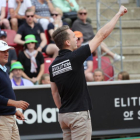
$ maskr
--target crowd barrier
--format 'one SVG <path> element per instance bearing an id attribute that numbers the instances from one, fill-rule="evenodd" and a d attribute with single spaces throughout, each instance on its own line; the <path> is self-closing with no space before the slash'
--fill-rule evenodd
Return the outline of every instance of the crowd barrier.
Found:
<path id="1" fill-rule="evenodd" d="M 92 123 L 92 130 L 93 128 L 92 136 L 97 138 L 102 137 L 112 136 L 119 135 L 128 135 L 139 134 L 140 130 L 140 92 L 140 80 L 131 80 L 127 81 L 117 81 L 95 82 L 87 83 L 91 98 L 92 99 L 93 109 L 90 113 L 91 113 Z M 40 86 L 28 87 L 15 87 L 14 90 L 18 101 L 19 100 L 24 100 L 30 103 L 29 107 L 26 111 L 21 110 L 24 114 L 26 120 L 25 122 L 17 120 L 17 124 L 18 124 L 21 137 L 22 140 L 51 139 L 58 138 L 62 138 L 62 132 L 59 125 L 58 120 L 57 113 L 58 115 L 58 110 L 55 105 L 52 97 L 51 92 L 50 85 L 38 85 Z"/>

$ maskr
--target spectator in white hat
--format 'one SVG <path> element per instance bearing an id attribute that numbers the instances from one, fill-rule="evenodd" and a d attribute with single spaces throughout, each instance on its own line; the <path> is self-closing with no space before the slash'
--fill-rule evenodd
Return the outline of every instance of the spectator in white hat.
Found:
<path id="1" fill-rule="evenodd" d="M 10 72 L 10 70 L 11 64 L 17 61 L 17 57 L 15 49 L 12 47 L 13 48 L 9 49 L 9 54 L 8 61 L 5 65 L 7 69 L 8 75 Z M 0 40 L 2 40 L 6 42 L 7 42 L 7 33 L 5 31 L 1 30 L 0 31 Z M 11 73 L 10 76 L 11 77 L 12 77 Z"/>

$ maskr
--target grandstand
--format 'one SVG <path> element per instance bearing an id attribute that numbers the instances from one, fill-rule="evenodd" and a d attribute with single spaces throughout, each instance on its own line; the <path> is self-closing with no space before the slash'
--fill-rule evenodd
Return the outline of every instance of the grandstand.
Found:
<path id="1" fill-rule="evenodd" d="M 128 13 L 126 16 L 122 17 L 122 43 L 123 49 L 122 47 L 123 53 L 124 57 L 125 55 L 125 60 L 123 60 L 123 70 L 127 71 L 130 75 L 130 79 L 140 79 L 140 71 L 139 73 L 140 65 L 139 61 L 140 57 L 139 55 L 140 53 L 140 49 L 139 51 L 140 43 L 140 13 L 140 7 L 137 7 L 136 2 L 136 0 L 128 0 L 126 4 L 122 4 L 128 8 Z M 94 32 L 96 33 L 97 29 L 97 24 L 96 19 L 97 21 L 96 14 L 96 0 L 77 0 L 77 1 L 80 6 L 85 6 L 85 4 L 88 11 L 89 18 L 92 20 L 92 24 Z M 17 52 L 22 49 L 22 46 L 18 45 L 16 45 L 13 41 L 12 43 L 15 34 L 13 30 L 13 32 L 9 31 L 7 31 L 9 40 L 10 41 L 9 44 L 10 45 L 15 47 Z M 100 0 L 105 3 L 109 6 L 116 1 L 116 5 L 115 3 L 112 8 L 117 11 L 119 5 L 116 0 Z M 110 40 L 109 38 L 105 40 L 105 42 L 110 48 L 117 43 L 113 40 Z M 114 13 L 109 11 L 110 10 L 106 10 L 104 13 L 104 16 L 110 19 L 113 17 Z M 115 32 L 113 36 L 115 38 L 119 38 L 120 35 L 119 32 Z M 113 50 L 114 52 L 119 54 L 120 52 L 119 47 L 118 47 Z M 101 20 L 101 26 L 103 26 L 106 22 L 102 17 Z M 101 10 L 103 10 L 106 8 L 105 5 L 101 4 Z M 115 63 L 115 67 L 120 68 L 120 64 L 119 63 Z M 48 40 L 48 35 L 46 30 L 45 33 Z M 114 72 L 116 75 L 119 71 L 119 70 Z M 46 57 L 46 55 L 43 56 Z M 12 33 L 12 37 L 11 35 Z"/>
<path id="2" fill-rule="evenodd" d="M 140 62 L 139 64 L 140 58 L 140 7 L 137 6 L 136 1 L 137 0 L 125 0 L 129 3 L 125 3 L 124 6 L 126 6 L 128 9 L 128 14 L 127 14 L 123 17 L 122 18 L 122 37 L 123 55 L 125 56 L 125 60 L 123 60 L 123 70 L 127 71 L 130 75 L 130 79 L 140 79 Z M 89 14 L 89 18 L 92 20 L 92 24 L 94 32 L 95 34 L 97 30 L 96 15 L 96 0 L 77 0 L 78 4 L 81 6 L 86 6 L 87 10 Z M 13 46 L 16 48 L 17 54 L 21 49 L 22 51 L 22 46 L 18 45 L 13 42 L 13 37 L 14 39 L 15 32 L 9 31 L 7 30 L 9 41 L 9 45 Z M 52 58 L 48 58 L 48 55 L 47 55 L 43 53 L 44 58 L 45 62 L 45 73 L 48 73 L 48 68 L 50 64 L 53 60 Z M 107 39 L 106 38 L 105 43 L 111 48 L 115 43 L 115 42 L 111 40 Z M 110 18 L 112 18 L 114 13 L 112 13 L 108 10 L 103 14 L 107 17 Z M 114 1 L 118 1 L 116 0 L 101 0 L 109 5 L 111 5 Z M 111 140 L 122 140 L 129 139 L 129 140 L 132 138 L 115 138 Z M 119 54 L 120 53 L 119 48 L 116 48 L 112 51 Z M 119 38 L 119 34 L 118 32 L 113 35 L 115 38 Z M 112 7 L 117 11 L 118 9 L 118 4 L 117 4 Z M 101 25 L 104 25 L 106 21 L 103 21 L 105 20 L 101 18 Z M 105 7 L 102 3 L 101 6 L 101 10 L 105 9 Z M 119 63 L 115 63 L 116 68 L 117 67 L 120 67 Z M 45 32 L 46 33 L 46 37 L 48 40 L 48 35 L 46 30 Z M 139 137 L 135 137 L 133 138 L 137 140 L 140 139 Z M 107 139 L 103 138 L 99 140 L 105 140 Z M 120 71 L 115 71 L 115 73 L 116 73 Z M 60 139 L 58 140 L 63 140 L 61 139 Z"/>
<path id="3" fill-rule="evenodd" d="M 127 71 L 130 75 L 130 79 L 140 79 L 140 71 L 139 73 L 140 65 L 139 61 L 140 59 L 140 55 L 139 57 L 140 51 L 140 7 L 137 7 L 136 2 L 136 0 L 128 0 L 128 3 L 122 4 L 128 8 L 128 14 L 125 15 L 127 16 L 122 17 L 122 37 L 123 55 L 125 56 L 125 60 L 123 60 L 123 70 Z M 96 32 L 97 28 L 96 17 L 96 0 L 77 0 L 80 6 L 86 6 L 86 7 L 88 11 L 89 18 L 93 19 L 92 20 L 92 24 L 94 32 Z M 119 5 L 118 5 L 116 0 L 99 0 L 105 3 L 109 6 L 110 6 L 115 2 L 117 3 L 115 4 L 110 8 L 112 8 L 117 11 Z M 114 12 L 109 11 L 111 10 L 107 10 L 104 12 L 104 16 L 110 19 L 114 14 Z M 115 43 L 113 40 L 107 39 L 106 38 L 105 43 L 110 47 L 111 47 L 116 44 Z M 113 51 L 119 54 L 120 53 L 119 48 L 117 48 L 113 50 Z M 101 25 L 104 25 L 106 22 L 102 17 L 101 20 Z M 105 5 L 101 4 L 101 11 L 103 11 L 106 7 Z M 120 37 L 118 32 L 113 35 L 116 38 Z M 116 67 L 119 67 L 119 63 L 115 63 Z M 123 3 L 124 0 L 122 0 Z"/>

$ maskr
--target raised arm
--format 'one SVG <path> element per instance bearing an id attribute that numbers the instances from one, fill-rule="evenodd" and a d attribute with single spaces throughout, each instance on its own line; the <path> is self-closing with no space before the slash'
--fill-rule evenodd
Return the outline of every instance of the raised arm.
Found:
<path id="1" fill-rule="evenodd" d="M 61 108 L 61 99 L 59 94 L 58 89 L 55 83 L 53 82 L 51 82 L 51 88 L 53 99 L 55 103 L 55 104 L 59 110 L 60 106 Z"/>
<path id="2" fill-rule="evenodd" d="M 90 49 L 92 54 L 96 49 L 107 36 L 109 36 L 109 35 L 113 30 L 119 18 L 125 14 L 126 12 L 127 14 L 127 8 L 126 8 L 123 6 L 121 6 L 118 13 L 112 18 L 112 20 L 99 30 L 96 35 L 89 43 Z"/>

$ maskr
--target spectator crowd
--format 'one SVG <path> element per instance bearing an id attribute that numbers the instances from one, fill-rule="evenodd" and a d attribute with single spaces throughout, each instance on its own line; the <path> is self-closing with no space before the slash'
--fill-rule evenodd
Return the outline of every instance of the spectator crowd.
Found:
<path id="1" fill-rule="evenodd" d="M 53 32 L 58 28 L 64 25 L 69 25 L 74 32 L 77 39 L 77 49 L 83 45 L 89 42 L 95 35 L 93 31 L 93 28 L 91 24 L 91 19 L 88 18 L 88 13 L 87 8 L 81 7 L 77 4 L 76 0 L 0 0 L 0 39 L 6 42 L 10 45 L 7 39 L 8 36 L 12 36 L 12 34 L 8 34 L 8 30 L 12 30 L 17 33 L 14 38 L 14 42 L 17 46 L 22 46 L 21 50 L 17 52 L 14 46 L 9 51 L 9 57 L 7 65 L 6 63 L 7 70 L 13 86 L 30 86 L 38 84 L 50 84 L 49 73 L 44 73 L 45 65 L 45 61 L 44 61 L 46 57 L 55 59 L 57 57 L 59 50 L 52 38 Z M 98 56 L 96 52 L 86 59 L 83 65 L 85 71 L 85 75 L 87 82 L 98 81 L 105 81 L 105 72 L 101 69 L 95 69 L 93 72 L 93 66 L 94 56 Z M 111 51 L 104 42 L 101 42 L 101 50 L 109 55 L 115 61 L 121 60 L 121 56 Z M 120 72 L 118 75 L 118 80 L 129 80 L 129 74 L 126 72 Z M 126 57 L 122 56 L 122 60 Z"/>

